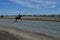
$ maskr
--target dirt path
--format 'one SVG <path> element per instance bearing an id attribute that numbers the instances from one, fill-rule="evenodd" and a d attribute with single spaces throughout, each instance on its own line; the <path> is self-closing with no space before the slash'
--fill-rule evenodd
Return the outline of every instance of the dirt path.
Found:
<path id="1" fill-rule="evenodd" d="M 20 38 L 21 36 L 22 40 L 56 40 L 56 39 L 46 36 L 42 34 L 39 34 L 31 32 L 20 30 L 19 30 L 15 28 L 9 28 L 5 26 L 0 26 L 0 30 L 3 30 L 11 33 L 18 36 Z"/>

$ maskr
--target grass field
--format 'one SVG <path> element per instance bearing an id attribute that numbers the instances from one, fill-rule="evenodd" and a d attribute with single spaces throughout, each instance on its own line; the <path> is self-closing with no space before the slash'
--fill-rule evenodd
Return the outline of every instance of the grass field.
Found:
<path id="1" fill-rule="evenodd" d="M 50 17 L 37 17 L 35 18 L 21 18 L 24 20 L 30 20 L 41 21 L 49 21 L 60 22 L 60 18 Z"/>
<path id="2" fill-rule="evenodd" d="M 56 22 L 60 22 L 60 18 L 54 17 L 22 17 L 22 20 L 29 20 L 40 21 L 51 21 Z M 16 17 L 5 17 L 2 19 L 14 19 Z M 1 19 L 1 18 L 0 17 L 0 19 Z"/>

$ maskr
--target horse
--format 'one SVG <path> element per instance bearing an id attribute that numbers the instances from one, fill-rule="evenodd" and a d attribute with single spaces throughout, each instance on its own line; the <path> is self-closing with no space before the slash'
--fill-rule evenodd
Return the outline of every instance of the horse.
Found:
<path id="1" fill-rule="evenodd" d="M 21 20 L 22 15 L 17 16 L 15 17 L 15 21 L 16 23 L 19 18 Z"/>

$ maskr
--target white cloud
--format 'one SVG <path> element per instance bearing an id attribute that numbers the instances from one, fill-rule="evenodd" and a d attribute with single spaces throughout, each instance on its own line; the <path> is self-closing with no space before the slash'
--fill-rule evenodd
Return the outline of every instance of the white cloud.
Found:
<path id="1" fill-rule="evenodd" d="M 42 3 L 44 1 L 40 0 L 29 0 L 31 1 L 39 3 Z"/>
<path id="2" fill-rule="evenodd" d="M 52 7 L 56 7 L 54 5 L 57 3 L 55 1 L 51 1 L 39 0 L 23 0 L 25 1 L 21 0 L 9 0 L 11 1 L 24 6 L 32 8 L 36 8 L 40 9 L 41 7 L 45 7 L 49 8 Z M 34 4 L 30 2 L 33 2 L 38 3 L 34 5 Z M 52 5 L 54 6 L 51 6 Z"/>
<path id="3" fill-rule="evenodd" d="M 44 7 L 49 7 L 47 8 L 56 7 L 55 4 L 56 6 L 56 1 L 54 0 L 31 0 L 31 1 L 42 4 Z M 52 5 L 54 6 L 51 6 Z"/>
<path id="4" fill-rule="evenodd" d="M 11 1 L 21 5 L 34 8 L 38 8 L 40 6 L 38 5 L 33 5 L 29 2 L 27 1 L 15 0 L 9 0 Z"/>
<path id="5" fill-rule="evenodd" d="M 37 3 L 39 3 L 50 4 L 56 4 L 56 2 L 52 0 L 51 1 L 47 0 L 29 0 Z"/>
<path id="6" fill-rule="evenodd" d="M 54 5 L 50 7 L 54 8 L 57 6 Z"/>
<path id="7" fill-rule="evenodd" d="M 56 4 L 56 2 L 51 2 L 53 1 L 48 2 L 50 1 L 45 1 L 44 3 L 49 5 L 50 4 Z"/>

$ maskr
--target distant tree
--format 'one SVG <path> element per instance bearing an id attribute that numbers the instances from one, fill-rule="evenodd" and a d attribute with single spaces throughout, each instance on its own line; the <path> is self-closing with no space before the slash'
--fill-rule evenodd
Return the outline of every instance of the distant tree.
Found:
<path id="1" fill-rule="evenodd" d="M 42 15 L 45 17 L 46 17 L 46 15 Z"/>
<path id="2" fill-rule="evenodd" d="M 3 16 L 5 15 L 1 15 L 1 18 L 5 17 Z"/>
<path id="3" fill-rule="evenodd" d="M 55 17 L 57 15 L 52 15 L 50 16 Z"/>
<path id="4" fill-rule="evenodd" d="M 60 14 L 57 16 L 60 17 Z"/>
<path id="5" fill-rule="evenodd" d="M 46 15 L 46 17 L 51 17 L 51 15 Z"/>

